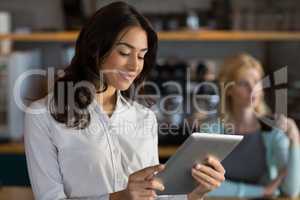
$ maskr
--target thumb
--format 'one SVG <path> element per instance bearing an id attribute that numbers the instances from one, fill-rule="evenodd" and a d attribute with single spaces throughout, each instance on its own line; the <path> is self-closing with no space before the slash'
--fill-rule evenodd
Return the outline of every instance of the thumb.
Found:
<path id="1" fill-rule="evenodd" d="M 161 164 L 156 165 L 152 166 L 151 166 L 138 171 L 132 174 L 131 177 L 132 179 L 142 181 L 147 180 L 152 177 L 157 173 L 163 170 L 164 170 L 165 166 Z"/>

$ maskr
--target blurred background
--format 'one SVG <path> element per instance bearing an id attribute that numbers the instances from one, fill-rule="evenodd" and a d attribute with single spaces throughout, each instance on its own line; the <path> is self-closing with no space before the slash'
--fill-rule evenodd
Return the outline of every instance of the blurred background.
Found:
<path id="1" fill-rule="evenodd" d="M 250 54 L 262 61 L 266 74 L 272 77 L 272 73 L 283 67 L 288 67 L 287 82 L 283 85 L 266 88 L 266 99 L 272 110 L 275 105 L 274 91 L 279 88 L 288 88 L 288 116 L 292 117 L 299 126 L 300 119 L 300 91 L 299 55 L 300 49 L 300 2 L 296 0 L 277 1 L 273 0 L 255 0 L 249 1 L 239 0 L 127 0 L 149 19 L 159 36 L 159 44 L 157 66 L 151 73 L 150 80 L 159 84 L 163 95 L 174 94 L 175 98 L 162 102 L 168 108 L 189 104 L 191 92 L 194 86 L 204 81 L 214 82 L 220 65 L 225 57 L 242 52 Z M 108 0 L 0 0 L 0 152 L 0 184 L 6 186 L 10 185 L 29 186 L 23 143 L 23 121 L 24 113 L 17 107 L 13 98 L 13 89 L 20 74 L 29 69 L 45 69 L 49 68 L 62 69 L 70 62 L 74 52 L 74 44 L 78 31 L 82 25 L 98 8 L 111 2 L 113 2 Z M 169 129 L 163 130 L 159 133 L 160 158 L 163 163 L 195 128 L 184 129 L 183 124 L 196 117 L 200 120 L 213 117 L 218 113 L 209 114 L 205 113 L 195 114 L 192 107 L 184 106 L 181 111 L 174 114 L 166 115 L 153 105 L 160 124 L 165 123 L 174 127 L 171 134 Z M 21 96 L 25 105 L 31 101 L 46 94 L 49 83 L 45 75 L 34 75 L 24 80 L 21 85 L 22 92 Z M 219 97 L 217 93 L 209 88 L 202 88 L 196 93 L 206 95 L 198 104 L 208 109 L 218 108 Z M 175 89 L 162 86 L 168 80 L 177 81 L 184 89 L 183 94 L 179 94 Z M 150 86 L 147 90 L 151 92 Z"/>

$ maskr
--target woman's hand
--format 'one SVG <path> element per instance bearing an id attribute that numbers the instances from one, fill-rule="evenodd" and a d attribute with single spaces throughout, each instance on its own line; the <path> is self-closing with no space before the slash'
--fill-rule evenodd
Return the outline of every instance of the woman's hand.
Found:
<path id="1" fill-rule="evenodd" d="M 127 188 L 126 189 L 119 192 L 114 193 L 110 194 L 110 200 L 152 200 L 156 199 L 157 196 L 155 190 L 163 191 L 164 190 L 164 186 L 158 181 L 153 178 L 156 173 L 161 171 L 164 169 L 164 165 L 156 165 L 154 166 L 148 167 L 134 173 L 129 176 Z"/>
<path id="2" fill-rule="evenodd" d="M 277 178 L 275 179 L 270 183 L 266 186 L 264 188 L 264 197 L 270 197 L 274 195 L 276 190 L 278 190 L 284 178 L 287 174 L 287 170 L 285 169 L 283 169 L 279 174 Z"/>
<path id="3" fill-rule="evenodd" d="M 279 128 L 285 132 L 289 139 L 290 139 L 291 143 L 299 145 L 300 143 L 299 129 L 298 128 L 294 120 L 285 116 L 281 114 L 280 115 L 276 115 L 276 120 L 278 128 Z"/>
<path id="4" fill-rule="evenodd" d="M 197 164 L 192 170 L 192 177 L 199 183 L 198 187 L 193 190 L 189 195 L 188 193 L 188 200 L 198 200 L 202 199 L 205 195 L 207 193 L 213 190 L 221 185 L 221 184 L 225 179 L 225 171 L 223 167 L 219 161 L 215 158 L 211 156 L 209 156 L 206 160 L 206 162 L 202 164 Z"/>

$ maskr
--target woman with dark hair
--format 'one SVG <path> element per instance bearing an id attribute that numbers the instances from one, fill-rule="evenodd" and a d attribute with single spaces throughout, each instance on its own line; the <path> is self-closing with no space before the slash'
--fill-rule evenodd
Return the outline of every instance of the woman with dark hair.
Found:
<path id="1" fill-rule="evenodd" d="M 82 29 L 76 44 L 75 55 L 71 63 L 65 70 L 63 75 L 55 81 L 54 88 L 47 96 L 32 103 L 26 111 L 25 124 L 25 147 L 30 178 L 34 194 L 37 199 L 65 199 L 130 200 L 147 200 L 156 198 L 155 190 L 163 190 L 164 186 L 154 178 L 154 174 L 163 170 L 164 166 L 158 164 L 157 124 L 154 112 L 139 104 L 135 100 L 142 91 L 141 88 L 146 76 L 155 64 L 157 45 L 157 36 L 145 18 L 132 7 L 122 2 L 114 2 L 98 10 Z M 219 186 L 224 179 L 224 170 L 220 162 L 213 157 L 209 157 L 206 164 L 196 166 L 191 170 L 191 174 L 200 185 L 188 195 L 174 196 L 174 199 L 180 199 L 199 200 L 208 192 Z"/>

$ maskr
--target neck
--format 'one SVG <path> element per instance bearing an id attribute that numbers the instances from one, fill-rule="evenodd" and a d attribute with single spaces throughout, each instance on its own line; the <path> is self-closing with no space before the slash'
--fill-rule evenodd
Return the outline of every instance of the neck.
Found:
<path id="1" fill-rule="evenodd" d="M 254 113 L 253 114 L 253 109 L 249 107 L 244 108 L 238 107 L 240 106 L 235 106 L 232 111 L 232 116 L 231 116 L 234 121 L 240 123 L 250 122 L 255 120 L 256 119 Z"/>
<path id="2" fill-rule="evenodd" d="M 104 92 L 97 94 L 96 93 L 96 98 L 97 102 L 101 105 L 102 109 L 108 114 L 110 115 L 114 110 L 115 109 L 117 93 L 115 92 L 117 92 L 115 88 L 108 86 L 107 90 Z"/>
<path id="3" fill-rule="evenodd" d="M 259 129 L 259 124 L 257 119 L 254 113 L 253 108 L 249 107 L 243 107 L 245 108 L 238 106 L 234 106 L 233 111 L 232 109 L 232 114 L 230 117 L 230 121 L 234 124 L 236 131 L 242 133 L 253 132 Z"/>

